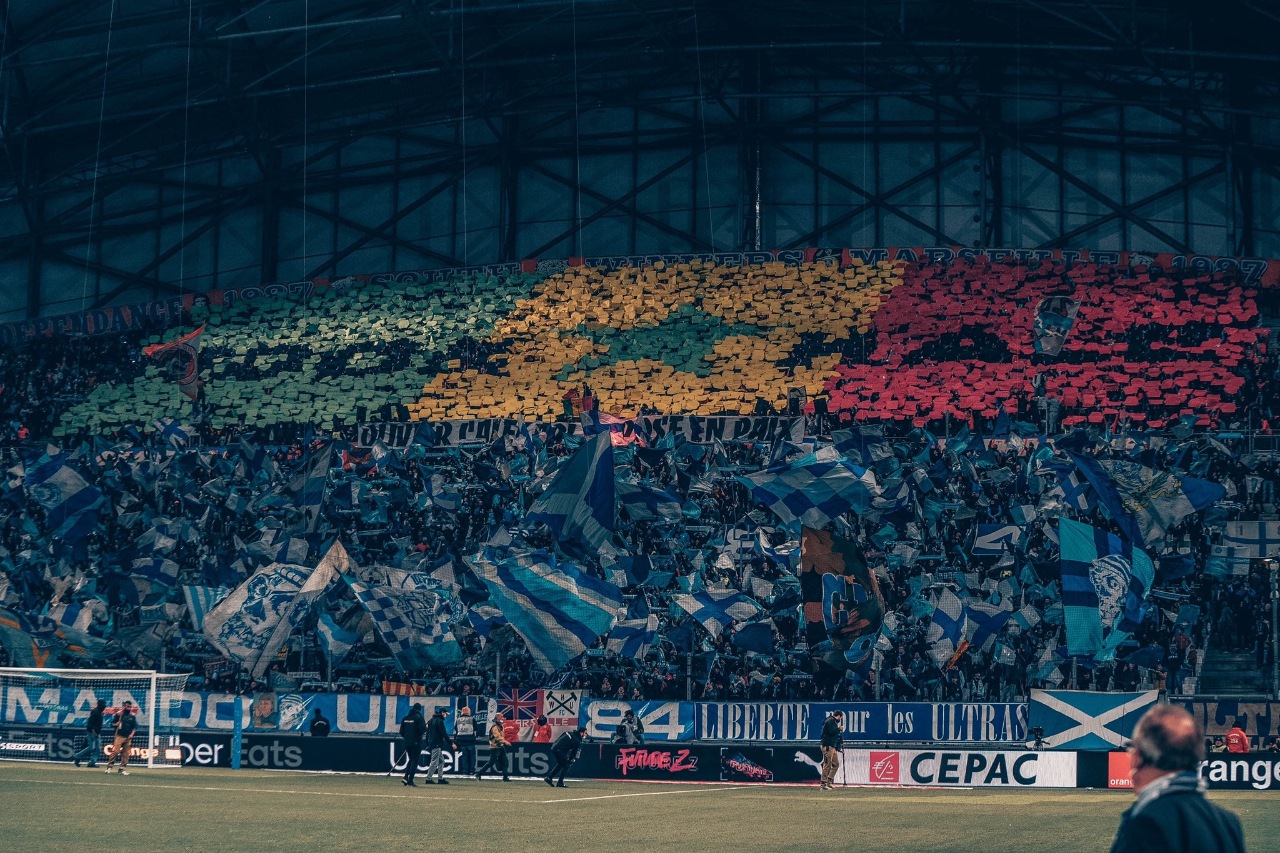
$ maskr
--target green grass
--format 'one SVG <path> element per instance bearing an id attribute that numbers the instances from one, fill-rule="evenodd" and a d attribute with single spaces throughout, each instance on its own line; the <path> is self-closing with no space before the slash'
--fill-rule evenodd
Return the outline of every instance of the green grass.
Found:
<path id="1" fill-rule="evenodd" d="M 705 850 L 991 851 L 1096 851 L 1108 849 L 1120 813 L 1133 799 L 1129 793 L 1100 791 L 896 790 L 852 788 L 826 793 L 807 787 L 580 782 L 560 791 L 536 781 L 457 781 L 447 787 L 407 789 L 388 777 L 217 770 L 134 770 L 128 778 L 70 766 L 0 762 L 0 849 L 17 852 L 43 850 L 343 851 L 400 850 L 446 851 Z M 1280 806 L 1275 792 L 1215 792 L 1212 799 L 1238 812 L 1251 850 L 1274 850 L 1280 840 Z"/>

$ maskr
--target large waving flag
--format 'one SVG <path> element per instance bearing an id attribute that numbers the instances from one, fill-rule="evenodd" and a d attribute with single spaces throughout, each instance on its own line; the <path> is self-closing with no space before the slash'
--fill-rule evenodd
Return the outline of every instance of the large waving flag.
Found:
<path id="1" fill-rule="evenodd" d="M 615 485 L 619 509 L 625 509 L 631 520 L 648 520 L 679 521 L 683 519 L 682 505 L 678 498 L 668 493 L 643 484 L 617 481 Z"/>
<path id="2" fill-rule="evenodd" d="M 47 529 L 53 538 L 72 543 L 80 541 L 97 526 L 97 511 L 104 503 L 103 495 L 98 489 L 88 484 L 81 475 L 67 464 L 67 454 L 57 452 L 52 454 L 47 453 L 26 466 L 23 482 L 27 495 L 45 509 Z"/>
<path id="3" fill-rule="evenodd" d="M 613 467 L 613 449 L 609 433 L 601 433 L 580 446 L 568 463 L 558 470 L 547 489 L 532 505 L 525 517 L 529 524 L 545 523 L 560 542 L 586 545 L 593 553 L 610 541 L 614 527 L 615 485 Z"/>
<path id="4" fill-rule="evenodd" d="M 207 586 L 185 585 L 183 591 L 191 624 L 195 631 L 203 633 L 204 620 L 208 613 L 212 610 L 230 593 L 230 588 L 223 586 Z"/>
<path id="5" fill-rule="evenodd" d="M 488 554 L 474 561 L 476 572 L 489 591 L 491 604 L 499 608 L 510 624 L 523 639 L 530 654 L 541 669 L 552 672 L 566 665 L 612 628 L 623 605 L 623 595 L 617 587 L 543 551 L 509 556 L 495 563 Z M 607 434 L 602 434 L 605 447 L 610 447 Z M 610 469 L 607 474 L 611 485 L 613 476 Z"/>
<path id="6" fill-rule="evenodd" d="M 349 557 L 340 543 L 336 542 L 315 568 L 285 564 L 272 564 L 257 572 L 208 613 L 204 619 L 204 635 L 212 645 L 229 658 L 241 664 L 256 678 L 262 675 L 294 630 L 302 625 L 315 598 L 319 596 L 338 573 L 349 567 Z"/>
<path id="7" fill-rule="evenodd" d="M 1165 530 L 1197 511 L 1204 509 L 1226 496 L 1225 488 L 1219 484 L 1191 477 L 1178 477 L 1168 472 L 1158 471 L 1135 463 L 1104 459 L 1100 460 L 1069 454 L 1094 489 L 1103 506 L 1120 527 L 1125 536 L 1138 546 L 1158 548 L 1163 544 Z"/>
<path id="8" fill-rule="evenodd" d="M 804 527 L 801 536 L 801 566 L 799 576 L 808 645 L 812 653 L 825 655 L 829 649 L 838 652 L 847 666 L 856 666 L 872 651 L 883 623 L 884 601 L 876 578 L 857 544 L 828 532 Z"/>
<path id="9" fill-rule="evenodd" d="M 979 602 L 970 601 L 965 603 L 965 639 L 969 647 L 985 652 L 990 650 L 1005 625 L 1013 617 L 1013 611 L 1010 607 Z"/>
<path id="10" fill-rule="evenodd" d="M 872 472 L 840 458 L 823 460 L 812 454 L 781 471 L 769 471 L 737 478 L 738 482 L 748 489 L 754 499 L 767 506 L 786 523 L 821 528 L 851 509 L 866 510 L 874 497 L 879 496 L 879 488 Z"/>
<path id="11" fill-rule="evenodd" d="M 326 442 L 312 450 L 288 481 L 285 488 L 294 498 L 296 505 L 303 515 L 303 527 L 308 532 L 314 532 L 318 529 L 328 480 L 332 453 L 332 442 Z"/>
<path id="12" fill-rule="evenodd" d="M 755 616 L 764 609 L 753 600 L 745 595 L 730 591 L 717 591 L 706 590 L 689 594 L 676 594 L 672 596 L 673 603 L 692 616 L 715 637 L 719 637 L 722 632 L 734 621 L 742 622 Z"/>
<path id="13" fill-rule="evenodd" d="M 403 671 L 458 663 L 462 658 L 461 649 L 449 624 L 452 608 L 438 585 L 428 587 L 375 585 L 349 577 L 345 579 L 357 599 L 369 614 L 376 629 Z"/>
<path id="14" fill-rule="evenodd" d="M 1059 519 L 1063 607 L 1069 655 L 1092 655 L 1103 661 L 1113 659 L 1120 644 L 1136 630 L 1142 619 L 1142 604 L 1154 580 L 1154 565 L 1145 552 L 1117 536 L 1082 523 Z"/>
<path id="15" fill-rule="evenodd" d="M 657 635 L 659 621 L 657 614 L 650 614 L 647 618 L 621 621 L 615 624 L 609 635 L 606 646 L 607 650 L 622 657 L 642 661 Z"/>
<path id="16" fill-rule="evenodd" d="M 950 588 L 944 588 L 939 596 L 926 637 L 934 661 L 940 666 L 946 666 L 965 649 L 962 645 L 964 636 L 965 610 L 963 603 Z"/>
<path id="17" fill-rule="evenodd" d="M 198 399 L 201 383 L 198 362 L 201 338 L 206 327 L 203 323 L 198 329 L 170 342 L 147 346 L 143 351 L 145 355 L 158 359 L 163 362 L 172 361 L 175 367 L 175 380 L 181 393 L 193 400 Z"/>
<path id="18" fill-rule="evenodd" d="M 356 643 L 360 640 L 360 635 L 355 632 L 346 630 L 339 626 L 331 614 L 326 611 L 320 614 L 317 624 L 317 634 L 321 648 L 327 660 L 334 664 L 339 663 Z"/>

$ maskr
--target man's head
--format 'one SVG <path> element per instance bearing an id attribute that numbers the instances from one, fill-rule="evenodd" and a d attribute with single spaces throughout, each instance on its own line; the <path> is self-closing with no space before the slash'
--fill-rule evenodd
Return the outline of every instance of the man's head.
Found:
<path id="1" fill-rule="evenodd" d="M 624 718 L 627 718 L 634 717 L 634 711 L 630 710 L 626 710 L 624 713 Z"/>
<path id="2" fill-rule="evenodd" d="M 122 709 L 127 712 L 132 713 L 134 709 L 133 703 L 129 700 L 124 700 L 122 704 Z"/>
<path id="3" fill-rule="evenodd" d="M 1130 748 L 1132 775 L 1136 790 L 1160 777 L 1172 773 L 1195 771 L 1205 754 L 1203 729 L 1197 720 L 1182 707 L 1173 705 L 1157 705 L 1144 714 L 1135 727 Z"/>
<path id="4" fill-rule="evenodd" d="M 459 708 L 459 716 L 471 716 L 471 711 L 469 707 L 464 705 Z"/>
<path id="5" fill-rule="evenodd" d="M 104 709 L 108 706 L 106 700 L 102 699 L 98 699 L 97 704 L 97 709 Z"/>

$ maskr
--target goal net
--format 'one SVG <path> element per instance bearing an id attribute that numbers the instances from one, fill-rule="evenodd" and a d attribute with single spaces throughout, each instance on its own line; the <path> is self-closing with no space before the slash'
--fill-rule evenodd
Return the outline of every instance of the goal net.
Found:
<path id="1" fill-rule="evenodd" d="M 88 763 L 106 762 L 113 747 L 111 720 L 127 699 L 134 704 L 137 726 L 130 748 L 130 765 L 152 767 L 181 766 L 182 754 L 178 726 L 173 722 L 188 676 L 184 674 L 163 674 L 151 671 L 0 668 L 0 759 L 71 761 L 79 751 L 91 746 L 84 725 L 100 699 L 107 703 L 103 728 L 97 749 L 82 757 Z"/>

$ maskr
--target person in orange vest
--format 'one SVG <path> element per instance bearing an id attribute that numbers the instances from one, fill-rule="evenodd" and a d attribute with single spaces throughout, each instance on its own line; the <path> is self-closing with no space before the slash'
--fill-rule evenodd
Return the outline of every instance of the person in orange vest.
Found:
<path id="1" fill-rule="evenodd" d="M 1250 752 L 1250 744 L 1248 736 L 1241 726 L 1238 719 L 1236 723 L 1226 734 L 1227 752 L 1233 754 L 1241 754 Z"/>
<path id="2" fill-rule="evenodd" d="M 545 715 L 539 715 L 533 728 L 533 733 L 532 742 L 550 744 L 552 737 L 552 730 L 547 718 Z"/>
<path id="3" fill-rule="evenodd" d="M 521 728 L 515 719 L 508 719 L 503 721 L 502 726 L 504 739 L 509 743 L 515 743 L 521 741 Z"/>
<path id="4" fill-rule="evenodd" d="M 500 772 L 504 782 L 509 781 L 509 760 L 507 749 L 510 745 L 510 741 L 505 735 L 505 720 L 501 714 L 496 714 L 488 729 L 489 753 L 489 763 L 482 769 L 478 767 L 474 775 L 477 781 L 481 780 L 482 773 L 493 771 Z"/>

